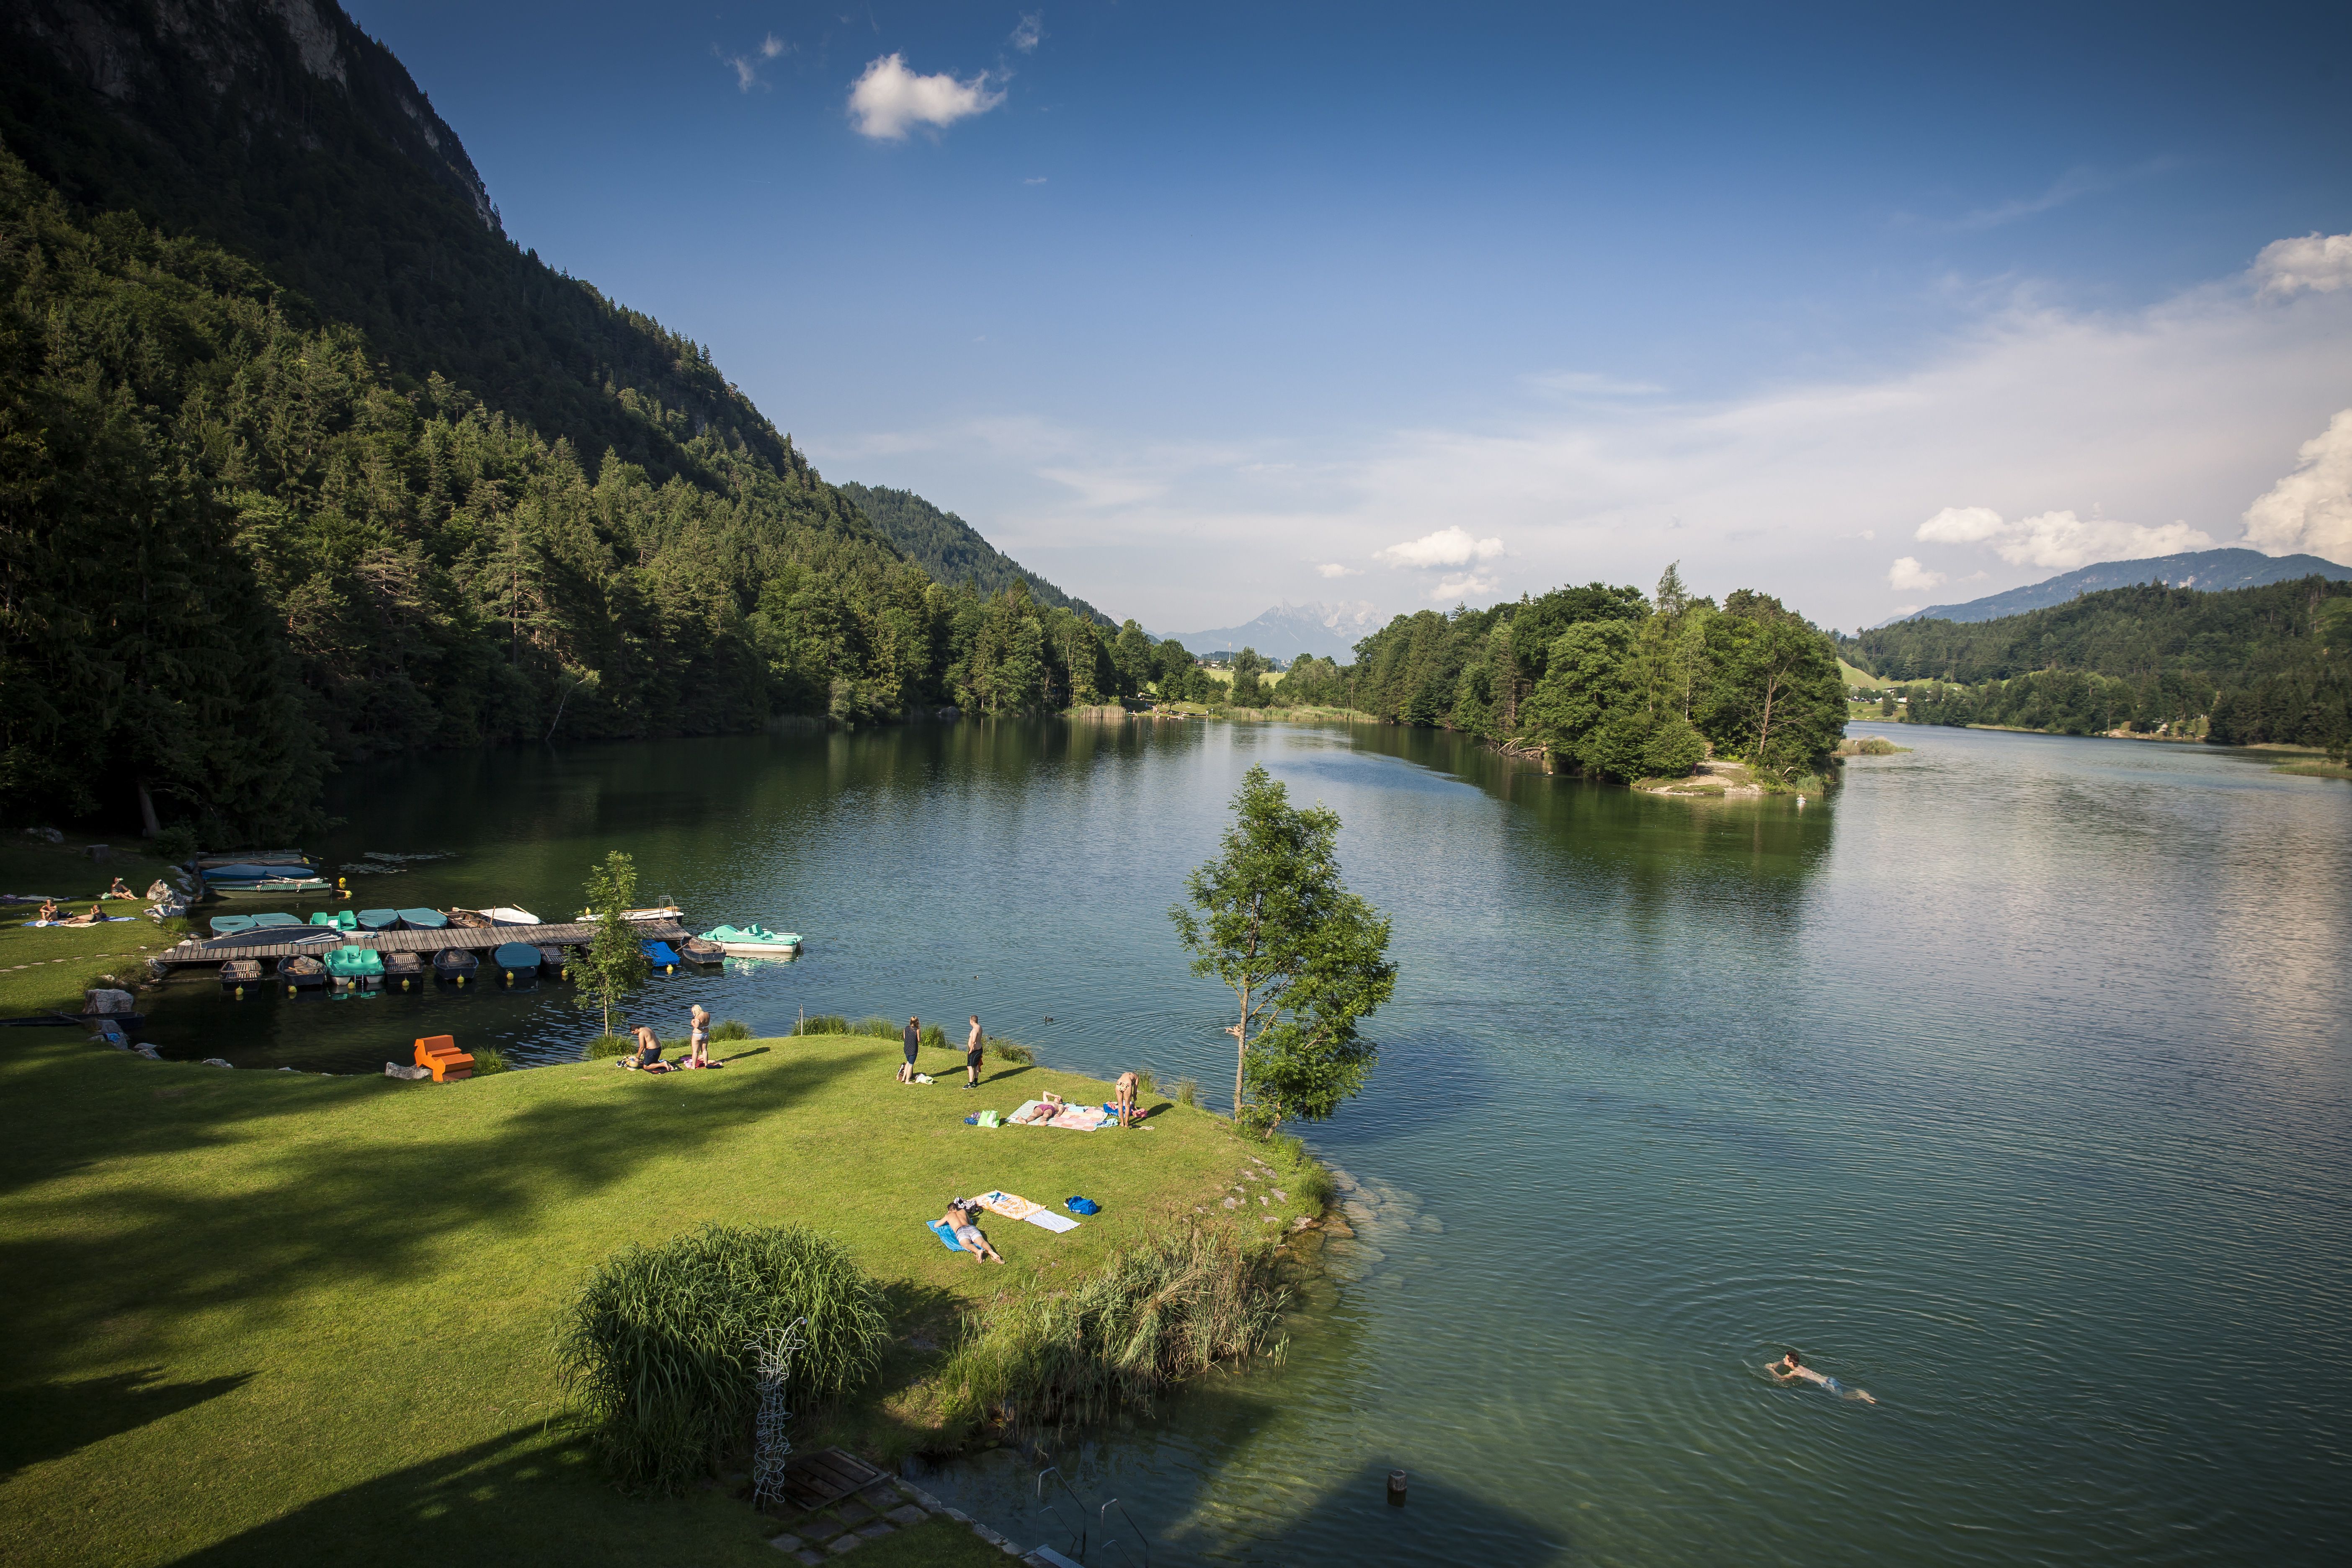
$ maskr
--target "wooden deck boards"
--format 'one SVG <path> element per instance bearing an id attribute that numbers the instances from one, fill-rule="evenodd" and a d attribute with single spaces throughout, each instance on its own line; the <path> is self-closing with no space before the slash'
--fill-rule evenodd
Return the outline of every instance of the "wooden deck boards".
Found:
<path id="1" fill-rule="evenodd" d="M 384 952 L 436 952 L 447 947 L 485 952 L 512 942 L 538 945 L 584 945 L 593 941 L 599 927 L 592 921 L 432 931 L 341 931 L 341 943 Z M 213 947 L 209 941 L 189 941 L 152 956 L 163 964 L 219 964 L 233 959 L 281 958 L 299 953 L 320 954 L 331 950 L 315 940 L 273 943 Z M 642 921 L 633 927 L 641 938 L 680 943 L 692 933 L 677 921 Z M 299 931 L 315 939 L 325 927 L 285 928 L 290 937 Z"/>

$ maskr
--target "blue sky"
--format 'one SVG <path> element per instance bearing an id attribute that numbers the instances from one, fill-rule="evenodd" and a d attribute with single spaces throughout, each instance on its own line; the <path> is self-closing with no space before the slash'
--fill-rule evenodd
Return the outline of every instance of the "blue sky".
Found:
<path id="1" fill-rule="evenodd" d="M 1490 602 L 1570 580 L 1652 581 L 1670 559 L 1704 592 L 1762 587 L 1825 623 L 1851 626 L 2108 559 L 2252 540 L 2352 560 L 2351 308 L 2352 224 L 2352 13 L 2335 7 L 1982 7 L 1895 17 L 1886 7 L 1112 5 L 666 7 L 362 0 L 353 16 L 398 53 L 466 142 L 518 241 L 698 341 L 832 478 L 914 488 L 1069 590 L 1161 631 L 1236 623 L 1277 600 L 1369 601 L 1385 611 Z"/>

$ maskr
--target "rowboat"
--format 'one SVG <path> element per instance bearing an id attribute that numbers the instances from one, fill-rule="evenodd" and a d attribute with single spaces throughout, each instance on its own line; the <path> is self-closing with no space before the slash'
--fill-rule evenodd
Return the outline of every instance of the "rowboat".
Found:
<path id="1" fill-rule="evenodd" d="M 718 944 L 728 954 L 737 956 L 783 956 L 797 952 L 803 943 L 800 933 L 772 931 L 755 922 L 742 927 L 721 925 L 701 934 L 701 940 Z"/>
<path id="2" fill-rule="evenodd" d="M 247 931 L 252 927 L 255 917 L 245 915 L 226 915 L 210 918 L 209 924 L 211 930 L 216 937 Z"/>
<path id="3" fill-rule="evenodd" d="M 262 979 L 263 971 L 259 961 L 255 959 L 231 959 L 221 965 L 220 982 L 224 988 L 231 990 L 236 997 L 241 998 L 247 985 L 258 986 Z"/>
<path id="4" fill-rule="evenodd" d="M 392 909 L 373 909 L 357 910 L 356 921 L 359 929 L 370 931 L 385 931 L 396 929 L 402 921 L 399 911 Z"/>
<path id="5" fill-rule="evenodd" d="M 540 954 L 542 972 L 553 972 L 561 978 L 568 978 L 568 961 L 564 948 L 559 945 L 548 944 L 539 944 L 538 951 Z"/>
<path id="6" fill-rule="evenodd" d="M 479 960 L 472 950 L 447 948 L 437 952 L 433 961 L 434 971 L 440 978 L 453 981 L 460 985 L 475 974 L 479 965 Z"/>
<path id="7" fill-rule="evenodd" d="M 503 974 L 504 984 L 512 984 L 519 979 L 536 980 L 542 956 L 535 944 L 521 942 L 510 942 L 500 945 L 494 952 L 492 963 Z"/>
<path id="8" fill-rule="evenodd" d="M 621 918 L 633 922 L 652 921 L 683 921 L 685 913 L 679 907 L 667 905 L 624 910 Z M 582 922 L 595 922 L 602 919 L 602 912 L 592 910 L 583 910 L 577 918 Z"/>
<path id="9" fill-rule="evenodd" d="M 236 897 L 250 896 L 298 896 L 331 893 L 335 890 L 332 883 L 320 877 L 275 875 L 249 880 L 223 880 L 209 872 L 205 878 L 206 890 L 215 895 Z"/>
<path id="10" fill-rule="evenodd" d="M 296 988 L 321 986 L 326 983 L 328 976 L 326 966 L 320 958 L 306 953 L 281 958 L 277 964 L 277 978 L 292 993 Z"/>
<path id="11" fill-rule="evenodd" d="M 404 992 L 422 981 L 428 968 L 424 955 L 414 952 L 393 952 L 381 953 L 386 984 L 396 984 Z"/>
<path id="12" fill-rule="evenodd" d="M 402 925 L 409 929 L 421 930 L 436 930 L 446 929 L 449 923 L 447 918 L 438 910 L 426 908 L 404 908 L 397 911 Z"/>
<path id="13" fill-rule="evenodd" d="M 717 943 L 701 937 L 688 937 L 679 946 L 678 950 L 685 960 L 690 963 L 711 965 L 721 963 L 726 956 L 725 950 Z"/>
<path id="14" fill-rule="evenodd" d="M 488 909 L 481 911 L 488 917 L 493 925 L 535 925 L 542 923 L 538 916 L 520 908 L 500 906 Z"/>

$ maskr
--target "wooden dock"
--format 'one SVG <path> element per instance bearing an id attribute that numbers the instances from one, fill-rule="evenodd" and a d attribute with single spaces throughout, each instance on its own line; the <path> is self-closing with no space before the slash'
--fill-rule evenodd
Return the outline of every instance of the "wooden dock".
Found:
<path id="1" fill-rule="evenodd" d="M 336 932 L 341 944 L 372 949 L 380 952 L 406 952 L 430 953 L 449 948 L 487 952 L 509 942 L 560 946 L 583 946 L 593 942 L 600 928 L 594 921 L 434 930 L 352 931 Z M 216 965 L 236 959 L 278 959 L 305 953 L 318 955 L 332 950 L 325 940 L 329 927 L 282 927 L 289 941 L 268 943 L 215 939 L 188 941 L 150 956 L 153 962 L 167 965 Z M 640 939 L 681 943 L 692 933 L 677 921 L 635 921 L 633 928 Z"/>

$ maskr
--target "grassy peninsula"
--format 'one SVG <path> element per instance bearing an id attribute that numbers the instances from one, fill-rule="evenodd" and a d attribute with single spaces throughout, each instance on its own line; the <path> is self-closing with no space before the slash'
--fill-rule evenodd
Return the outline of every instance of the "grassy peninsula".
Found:
<path id="1" fill-rule="evenodd" d="M 1106 1098 L 1105 1085 L 1039 1067 L 992 1063 L 981 1092 L 959 1089 L 961 1055 L 926 1052 L 936 1086 L 898 1086 L 894 1043 L 842 1035 L 731 1043 L 725 1070 L 652 1079 L 590 1061 L 439 1086 L 153 1062 L 30 1029 L 0 1044 L 0 1107 L 14 1132 L 0 1158 L 0 1236 L 18 1345 L 5 1376 L 0 1553 L 15 1563 L 303 1561 L 773 1563 L 773 1525 L 718 1484 L 667 1501 L 625 1499 L 604 1479 L 568 1415 L 551 1348 L 559 1312 L 596 1264 L 631 1242 L 657 1242 L 705 1223 L 804 1224 L 836 1237 L 887 1289 L 894 1334 L 879 1377 L 839 1408 L 795 1423 L 796 1447 L 841 1442 L 882 1458 L 951 1442 L 937 1376 L 954 1358 L 965 1318 L 1051 1299 L 1152 1237 L 1194 1225 L 1268 1239 L 1318 1207 L 1320 1177 L 1290 1145 L 1243 1138 L 1217 1117 L 1152 1096 L 1149 1131 L 982 1131 L 961 1117 L 1053 1090 L 1075 1100 Z M 1103 1211 L 1066 1236 L 997 1220 L 988 1229 L 1008 1264 L 985 1267 L 947 1251 L 924 1226 L 951 1195 L 998 1187 L 1051 1204 L 1084 1193 Z M 873 1556 L 915 1562 L 913 1539 Z"/>

